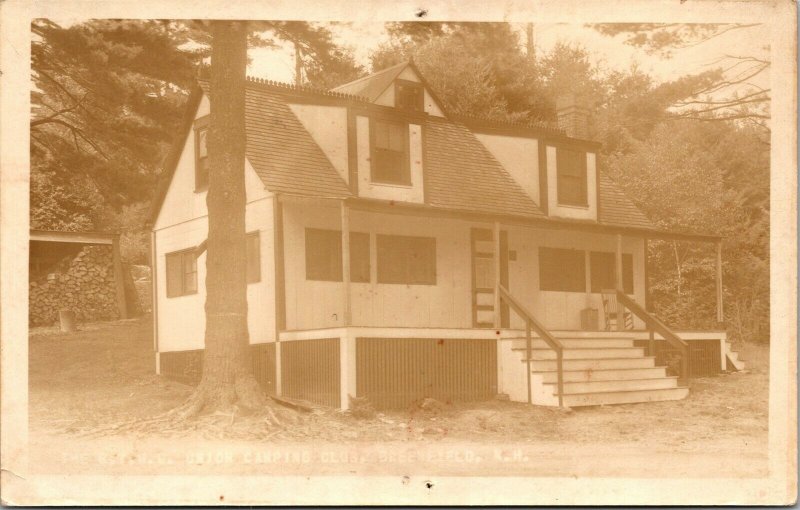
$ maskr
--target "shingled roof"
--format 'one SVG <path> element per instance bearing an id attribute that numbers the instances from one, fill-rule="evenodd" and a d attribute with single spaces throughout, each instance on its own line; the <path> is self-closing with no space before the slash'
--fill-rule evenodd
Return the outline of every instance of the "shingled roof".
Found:
<path id="1" fill-rule="evenodd" d="M 332 89 L 331 91 L 364 97 L 371 102 L 375 101 L 409 64 L 405 61 L 380 71 L 350 82 L 344 84 Z"/>
<path id="2" fill-rule="evenodd" d="M 317 143 L 288 106 L 293 93 L 331 97 L 344 101 L 368 102 L 371 97 L 382 92 L 373 84 L 384 80 L 367 80 L 374 85 L 364 88 L 357 88 L 358 81 L 348 84 L 353 90 L 345 90 L 341 87 L 333 92 L 317 92 L 248 78 L 246 90 L 246 128 L 247 138 L 246 157 L 269 191 L 299 195 L 335 198 L 350 198 L 354 195 Z M 458 119 L 429 116 L 425 119 L 424 178 L 426 205 L 435 208 L 540 219 L 549 218 L 474 135 L 468 127 Z M 597 224 L 613 227 L 655 229 L 654 225 L 619 188 L 609 177 L 598 171 L 599 210 Z M 387 86 L 409 64 L 403 63 L 383 71 Z M 205 94 L 209 94 L 209 83 L 201 80 L 200 85 Z M 193 111 L 199 103 L 196 99 L 190 107 Z M 153 206 L 160 207 L 160 200 Z"/>
<path id="3" fill-rule="evenodd" d="M 345 198 L 352 195 L 345 183 L 323 152 L 278 93 L 268 87 L 247 83 L 245 114 L 247 142 L 245 155 L 269 191 L 303 195 Z M 201 80 L 200 84 L 205 93 L 209 93 L 209 83 Z"/>
<path id="4" fill-rule="evenodd" d="M 602 171 L 598 170 L 599 205 L 598 220 L 599 223 L 611 226 L 634 227 L 638 228 L 653 229 L 655 226 L 613 181 L 610 177 L 606 176 Z"/>
<path id="5" fill-rule="evenodd" d="M 438 117 L 429 117 L 426 122 L 425 173 L 425 188 L 428 204 L 435 207 L 473 211 L 486 213 L 534 217 L 545 217 L 538 206 L 464 125 Z"/>

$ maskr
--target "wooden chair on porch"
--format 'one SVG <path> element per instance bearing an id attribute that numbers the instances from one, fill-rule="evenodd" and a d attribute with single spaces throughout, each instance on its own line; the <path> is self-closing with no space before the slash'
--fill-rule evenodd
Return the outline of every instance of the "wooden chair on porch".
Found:
<path id="1" fill-rule="evenodd" d="M 605 330 L 610 331 L 617 330 L 617 323 L 619 307 L 617 299 L 617 291 L 614 289 L 603 289 L 601 291 L 604 315 L 605 319 Z M 623 329 L 633 329 L 633 317 L 631 312 L 627 310 L 623 310 Z"/>

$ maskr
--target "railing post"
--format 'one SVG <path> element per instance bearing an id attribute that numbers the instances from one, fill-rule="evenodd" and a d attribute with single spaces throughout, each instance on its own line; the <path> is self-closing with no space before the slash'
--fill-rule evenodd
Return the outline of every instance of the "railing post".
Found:
<path id="1" fill-rule="evenodd" d="M 531 329 L 531 325 L 529 320 L 526 320 L 526 360 L 527 382 L 527 399 L 529 404 L 532 404 L 531 373 L 532 340 Z"/>
<path id="2" fill-rule="evenodd" d="M 494 328 L 499 331 L 502 325 L 501 302 L 499 291 L 501 283 L 500 237 L 500 223 L 495 221 L 493 230 L 494 254 L 494 278 L 495 282 L 494 311 Z"/>
<path id="3" fill-rule="evenodd" d="M 651 356 L 656 356 L 655 341 L 655 337 L 654 339 L 655 332 L 653 328 L 649 326 L 648 325 L 649 334 L 648 355 Z"/>
<path id="4" fill-rule="evenodd" d="M 558 393 L 558 399 L 559 407 L 563 407 L 564 382 L 563 379 L 563 349 L 556 350 L 557 360 L 557 371 Z"/>
<path id="5" fill-rule="evenodd" d="M 622 254 L 622 235 L 617 233 L 616 240 L 615 265 L 615 283 L 618 294 L 624 292 Z M 617 331 L 624 331 L 624 305 L 617 297 Z"/>

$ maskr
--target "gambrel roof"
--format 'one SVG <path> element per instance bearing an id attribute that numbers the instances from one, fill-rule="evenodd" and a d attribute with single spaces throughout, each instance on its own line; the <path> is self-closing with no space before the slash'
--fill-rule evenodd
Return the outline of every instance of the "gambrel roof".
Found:
<path id="1" fill-rule="evenodd" d="M 409 64 L 403 63 L 366 78 L 349 83 L 329 92 L 248 78 L 246 88 L 246 157 L 269 191 L 287 194 L 347 199 L 356 195 L 288 105 L 297 102 L 341 105 L 356 108 L 360 114 L 372 108 L 387 108 L 371 104 L 371 99 L 381 94 Z M 576 223 L 548 217 L 472 132 L 467 121 L 457 116 L 440 117 L 426 114 L 420 122 L 424 125 L 423 164 L 425 206 L 436 209 L 468 211 L 490 215 L 508 216 L 566 223 Z M 615 183 L 598 168 L 598 221 L 581 220 L 577 222 L 634 229 L 656 230 L 654 225 L 618 187 Z M 169 180 L 182 146 L 188 136 L 199 100 L 194 94 L 189 106 L 192 110 L 180 145 L 170 157 L 165 180 Z M 563 135 L 554 129 L 541 126 L 528 126 L 544 138 Z M 167 188 L 164 183 L 154 205 L 153 221 Z M 208 82 L 200 81 L 202 92 L 210 95 Z"/>

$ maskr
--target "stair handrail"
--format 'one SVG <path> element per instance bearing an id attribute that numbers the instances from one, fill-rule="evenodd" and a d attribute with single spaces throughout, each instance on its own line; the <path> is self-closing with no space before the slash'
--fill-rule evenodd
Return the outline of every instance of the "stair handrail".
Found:
<path id="1" fill-rule="evenodd" d="M 563 344 L 556 338 L 516 299 L 509 292 L 502 284 L 497 284 L 497 289 L 498 295 L 501 300 L 506 302 L 526 323 L 526 362 L 528 394 L 528 403 L 532 403 L 531 388 L 531 344 L 532 340 L 531 335 L 531 328 L 537 333 L 556 354 L 558 399 L 559 406 L 563 408 Z"/>
<path id="2" fill-rule="evenodd" d="M 630 311 L 645 323 L 650 333 L 651 342 L 653 338 L 653 332 L 657 332 L 673 347 L 679 350 L 681 354 L 681 378 L 687 381 L 689 376 L 688 371 L 688 343 L 683 340 L 662 321 L 656 316 L 645 309 L 621 290 L 617 290 L 617 300 L 625 306 Z"/>

